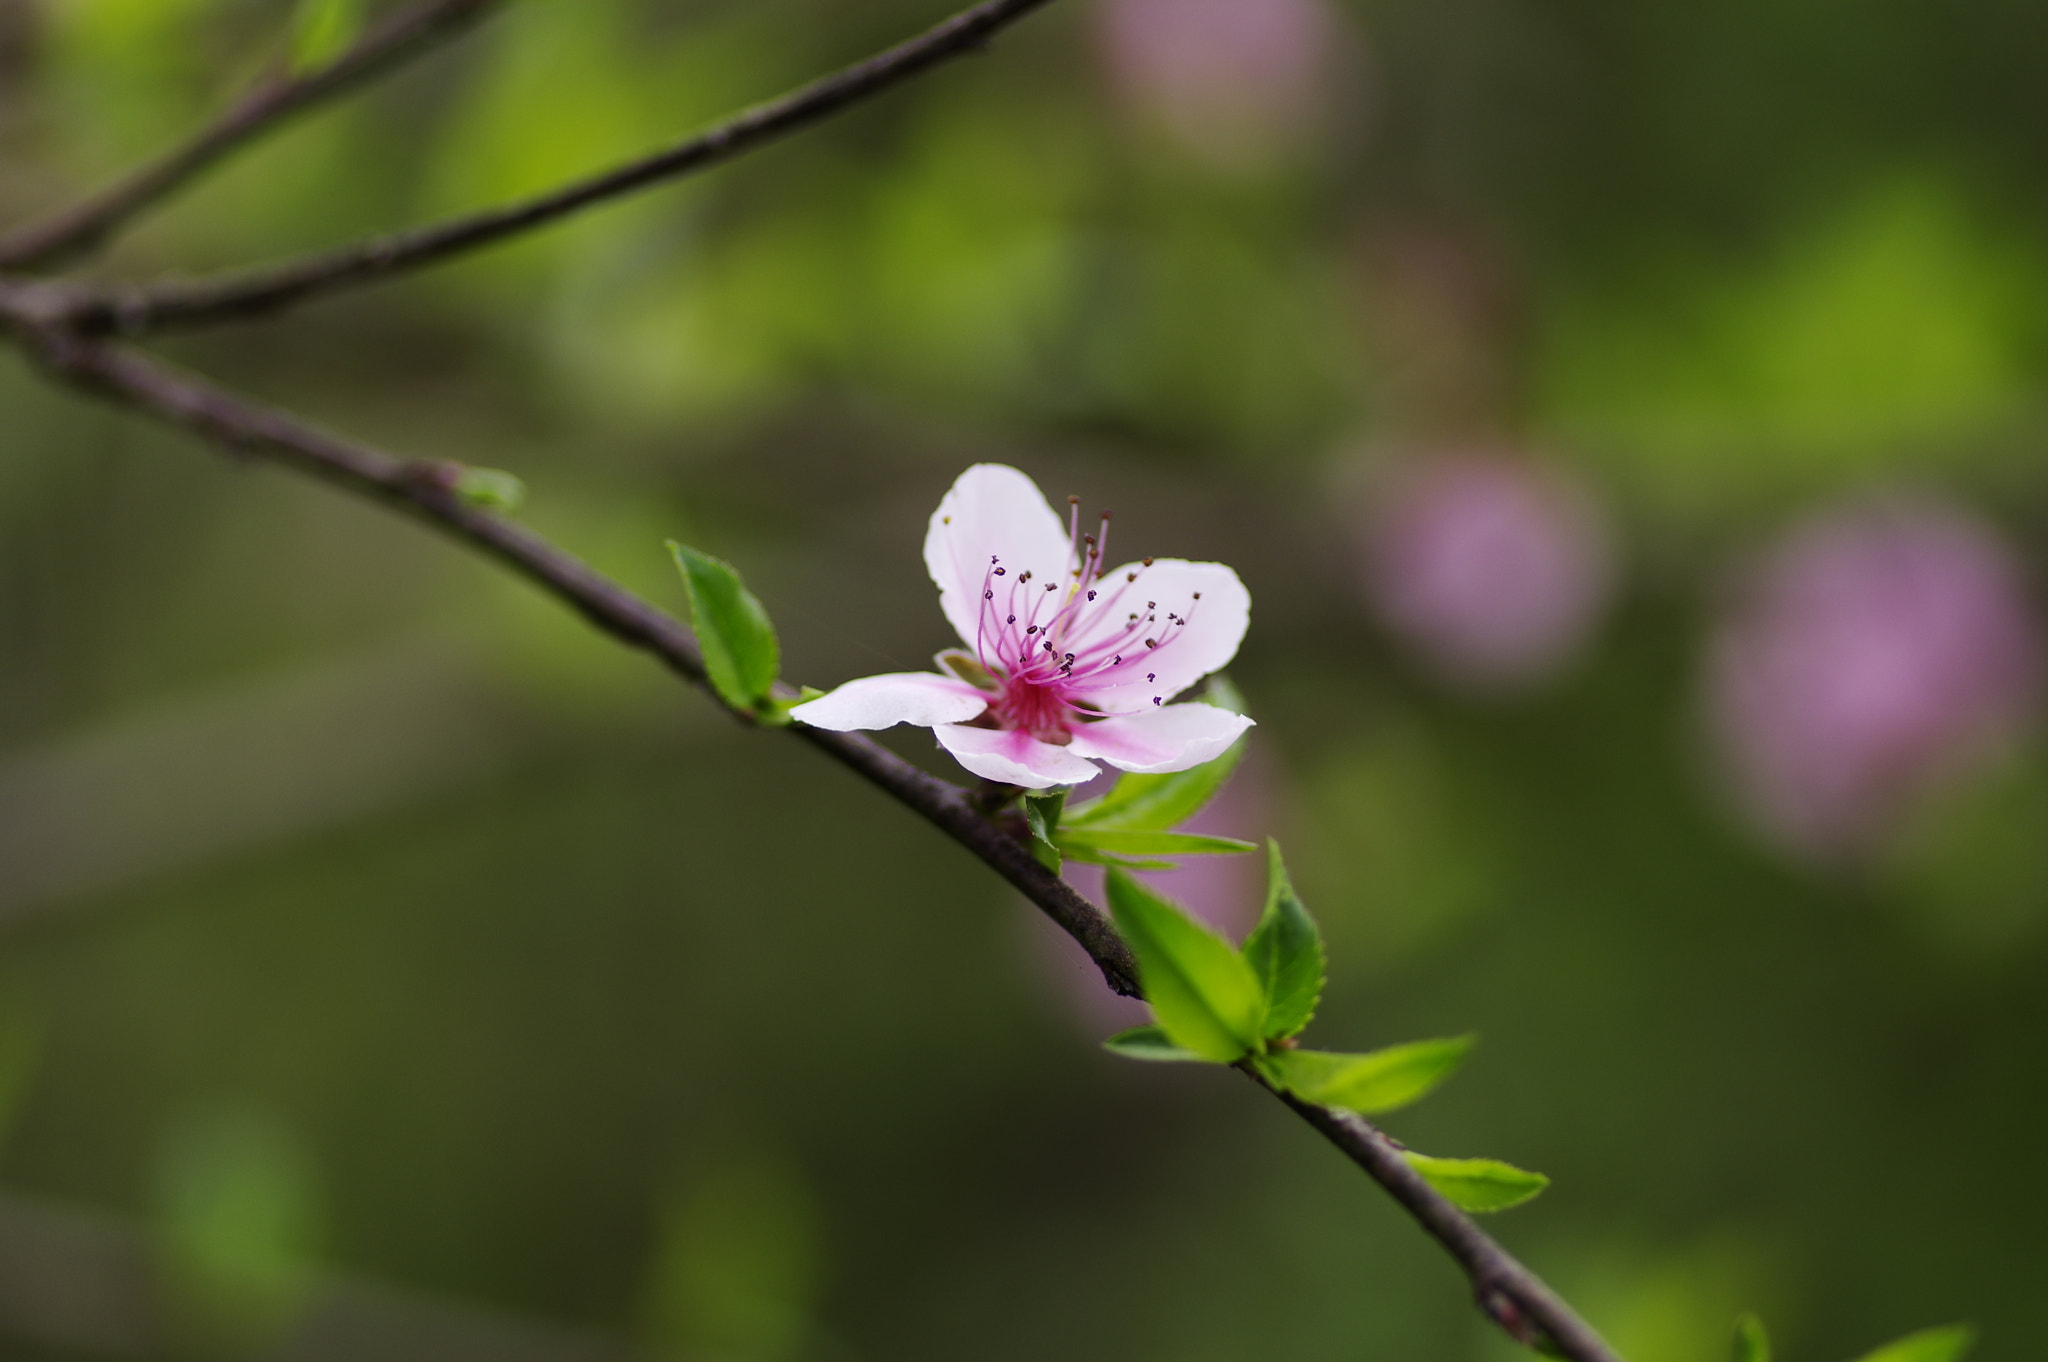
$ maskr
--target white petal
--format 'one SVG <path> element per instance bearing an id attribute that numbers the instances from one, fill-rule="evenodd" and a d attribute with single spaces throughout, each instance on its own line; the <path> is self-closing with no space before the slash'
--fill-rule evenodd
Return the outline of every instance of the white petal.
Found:
<path id="1" fill-rule="evenodd" d="M 1226 565 L 1157 558 L 1150 567 L 1135 562 L 1102 575 L 1101 598 L 1084 631 L 1073 636 L 1067 645 L 1077 651 L 1112 638 L 1125 628 L 1131 612 L 1152 619 L 1124 645 L 1118 645 L 1124 662 L 1095 681 L 1074 688 L 1073 697 L 1108 713 L 1138 713 L 1153 708 L 1154 697 L 1169 699 L 1232 661 L 1247 629 L 1250 604 L 1248 592 L 1234 571 Z M 1144 639 L 1155 639 L 1160 646 L 1147 650 Z M 1169 619 L 1169 613 L 1187 621 L 1184 626 Z"/>
<path id="2" fill-rule="evenodd" d="M 1149 712 L 1101 720 L 1076 726 L 1068 753 L 1099 759 L 1126 771 L 1149 774 L 1185 770 L 1220 756 L 1254 721 L 1211 705 L 1191 702 L 1155 708 Z"/>
<path id="3" fill-rule="evenodd" d="M 984 778 L 1033 789 L 1080 784 L 1100 774 L 1099 769 L 1067 748 L 1038 741 L 1022 730 L 1003 730 L 969 727 L 956 724 L 936 727 L 936 739 L 969 771 Z"/>
<path id="4" fill-rule="evenodd" d="M 928 673 L 898 673 L 873 676 L 848 682 L 826 695 L 791 708 L 790 717 L 813 727 L 838 731 L 884 729 L 903 722 L 926 727 L 958 723 L 977 717 L 986 707 L 988 696 L 962 680 Z"/>
<path id="5" fill-rule="evenodd" d="M 967 469 L 954 483 L 931 518 L 924 550 L 926 567 L 941 592 L 941 606 L 952 626 L 970 649 L 977 644 L 977 626 L 992 555 L 1007 571 L 993 583 L 1001 588 L 996 601 L 1001 605 L 1023 572 L 1029 570 L 1037 582 L 1057 582 L 1070 567 L 1070 533 L 1029 477 L 1011 466 L 980 463 Z"/>

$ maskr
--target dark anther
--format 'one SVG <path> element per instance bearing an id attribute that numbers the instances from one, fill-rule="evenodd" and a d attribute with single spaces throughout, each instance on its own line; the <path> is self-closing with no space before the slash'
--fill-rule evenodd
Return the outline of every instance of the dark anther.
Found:
<path id="1" fill-rule="evenodd" d="M 1148 567 L 1152 566 L 1154 562 L 1153 557 L 1147 557 L 1141 560 L 1143 566 Z"/>
<path id="2" fill-rule="evenodd" d="M 1193 600 L 1199 601 L 1201 598 L 1201 593 L 1193 593 Z"/>
<path id="3" fill-rule="evenodd" d="M 1054 652 L 1054 647 L 1048 642 L 1043 645 L 1044 652 Z"/>
<path id="4" fill-rule="evenodd" d="M 1087 591 L 1087 600 L 1093 602 L 1097 597 L 1097 592 L 1093 590 Z"/>
<path id="5" fill-rule="evenodd" d="M 1006 616 L 1006 623 L 1013 624 L 1016 622 L 1016 618 L 1013 614 Z"/>
<path id="6" fill-rule="evenodd" d="M 1081 499 L 1076 495 L 1070 495 L 1068 498 L 1070 505 L 1079 505 Z"/>
<path id="7" fill-rule="evenodd" d="M 1115 655 L 1112 665 L 1120 665 L 1123 660 L 1121 655 Z"/>
<path id="8" fill-rule="evenodd" d="M 984 600 L 992 600 L 993 596 L 992 590 L 987 590 L 984 594 Z"/>
<path id="9" fill-rule="evenodd" d="M 1057 583 L 1047 583 L 1045 589 L 1049 592 L 1056 590 Z"/>
<path id="10" fill-rule="evenodd" d="M 1145 639 L 1145 645 L 1148 649 L 1156 647 L 1156 640 L 1149 638 Z"/>
<path id="11" fill-rule="evenodd" d="M 1156 602 L 1148 600 L 1146 609 L 1150 610 L 1156 608 Z"/>
<path id="12" fill-rule="evenodd" d="M 994 575 L 1005 575 L 1007 570 L 1001 567 L 996 567 L 994 570 Z"/>
<path id="13" fill-rule="evenodd" d="M 1154 696 L 1154 702 L 1155 706 L 1163 704 L 1162 697 Z"/>
<path id="14" fill-rule="evenodd" d="M 1027 626 L 1027 635 L 1035 635 L 1038 631 L 1038 626 Z"/>
<path id="15" fill-rule="evenodd" d="M 1070 666 L 1076 659 L 1076 654 L 1069 652 L 1064 655 L 1065 662 Z"/>
<path id="16" fill-rule="evenodd" d="M 1148 682 L 1156 682 L 1156 673 L 1148 673 L 1147 678 Z"/>
<path id="17" fill-rule="evenodd" d="M 1136 579 L 1137 573 L 1134 571 L 1127 574 L 1127 582 L 1134 582 Z"/>

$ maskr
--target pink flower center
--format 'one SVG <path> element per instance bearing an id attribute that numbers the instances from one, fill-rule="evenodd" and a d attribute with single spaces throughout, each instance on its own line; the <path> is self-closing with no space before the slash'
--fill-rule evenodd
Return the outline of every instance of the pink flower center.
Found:
<path id="1" fill-rule="evenodd" d="M 1155 658 L 1181 638 L 1198 604 L 1184 617 L 1169 610 L 1161 619 L 1157 600 L 1142 599 L 1141 581 L 1152 559 L 1124 571 L 1121 580 L 1102 579 L 1110 515 L 1103 513 L 1097 534 L 1081 534 L 1078 497 L 1071 497 L 1070 547 L 1065 569 L 1056 580 L 1040 581 L 1029 568 L 1014 574 L 994 555 L 985 573 L 975 641 L 977 657 L 998 683 L 999 693 L 985 716 L 999 728 L 1025 730 L 1041 741 L 1065 746 L 1076 726 L 1099 713 L 1104 693 L 1127 687 L 1154 688 L 1159 681 Z M 1164 694 L 1149 694 L 1152 705 L 1164 704 Z"/>

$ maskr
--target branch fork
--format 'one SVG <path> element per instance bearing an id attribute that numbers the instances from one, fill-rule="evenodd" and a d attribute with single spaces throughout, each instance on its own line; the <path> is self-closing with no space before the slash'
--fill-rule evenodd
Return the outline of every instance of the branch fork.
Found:
<path id="1" fill-rule="evenodd" d="M 655 154 L 533 200 L 279 265 L 207 279 L 140 285 L 81 285 L 33 277 L 31 272 L 91 251 L 236 150 L 307 108 L 366 82 L 504 6 L 504 0 L 424 0 L 383 24 L 322 71 L 262 86 L 187 143 L 76 207 L 0 236 L 0 329 L 55 381 L 194 434 L 241 457 L 281 464 L 412 516 L 532 582 L 622 644 L 649 653 L 681 678 L 705 688 L 705 663 L 689 627 L 541 537 L 457 493 L 461 467 L 438 460 L 404 459 L 329 432 L 109 339 L 237 320 L 484 248 L 634 191 L 719 163 L 823 119 L 957 56 L 984 50 L 995 35 L 1049 0 L 984 0 L 917 37 Z M 1040 863 L 1002 813 L 1019 792 L 1008 786 L 970 790 L 929 775 L 866 738 L 796 724 L 783 729 L 846 766 L 932 824 L 996 871 L 1082 946 L 1115 993 L 1142 998 L 1136 962 L 1105 913 Z M 1247 1070 L 1251 1080 L 1284 1102 L 1384 1188 L 1454 1259 L 1472 1282 L 1479 1308 L 1514 1339 L 1580 1362 L 1621 1361 L 1568 1306 L 1408 1165 L 1395 1142 L 1359 1115 L 1302 1101 Z"/>

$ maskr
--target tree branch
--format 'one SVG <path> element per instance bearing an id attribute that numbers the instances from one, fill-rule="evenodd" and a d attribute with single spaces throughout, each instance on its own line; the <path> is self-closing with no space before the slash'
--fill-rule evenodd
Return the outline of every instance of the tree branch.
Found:
<path id="1" fill-rule="evenodd" d="M 403 460 L 326 432 L 139 354 L 15 317 L 15 332 L 52 373 L 66 383 L 196 433 L 234 452 L 283 464 L 410 513 L 528 578 L 622 643 L 653 654 L 679 675 L 703 687 L 701 654 L 685 625 L 531 532 L 462 500 L 453 490 L 458 467 L 445 463 Z M 1481 1309 L 1519 1342 L 1545 1347 L 1575 1362 L 1621 1361 L 1555 1293 L 1409 1167 L 1392 1139 L 1357 1115 L 1319 1107 L 1266 1087 L 1379 1183 L 1453 1257 L 1471 1281 Z M 1134 961 L 1103 912 L 1037 863 L 1029 850 L 977 812 L 965 790 L 918 770 L 866 738 L 794 725 L 787 731 L 828 753 L 919 814 L 998 872 L 1084 947 L 1115 992 L 1140 997 Z"/>
<path id="2" fill-rule="evenodd" d="M 189 328 L 259 316 L 320 295 L 430 265 L 538 229 L 585 208 L 722 163 L 837 112 L 950 59 L 981 48 L 992 36 L 1050 0 L 985 0 L 924 33 L 771 102 L 743 112 L 665 150 L 525 202 L 279 264 L 198 280 L 141 287 L 68 289 L 57 302 L 66 324 L 86 333 L 136 336 L 153 331 Z"/>
<path id="3" fill-rule="evenodd" d="M 181 146 L 140 167 L 78 205 L 17 228 L 0 237 L 0 270 L 45 270 L 97 248 L 141 214 L 175 194 L 221 160 L 305 110 L 350 91 L 480 21 L 506 0 L 424 0 L 379 24 L 334 61 L 302 77 L 273 76 Z"/>

